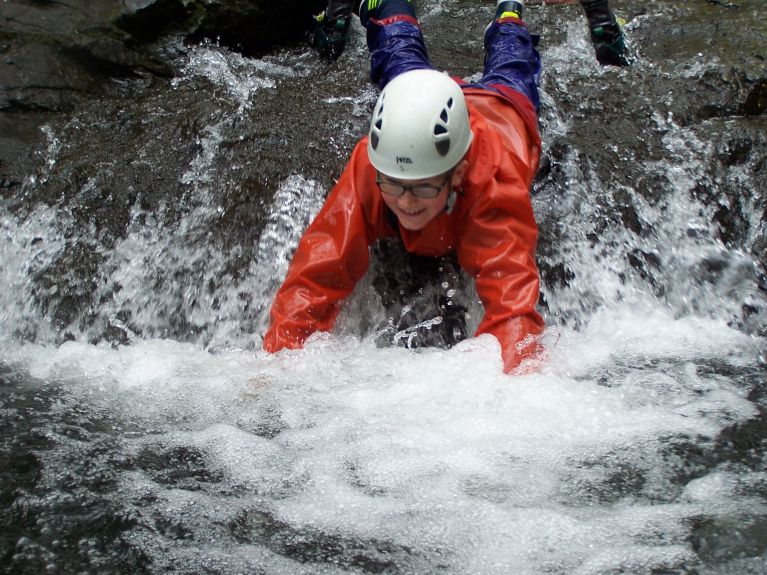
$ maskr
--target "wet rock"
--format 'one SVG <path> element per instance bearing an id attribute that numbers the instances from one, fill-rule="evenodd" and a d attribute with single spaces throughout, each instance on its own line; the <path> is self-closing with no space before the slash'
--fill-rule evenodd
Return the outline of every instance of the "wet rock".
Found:
<path id="1" fill-rule="evenodd" d="M 627 229 L 640 238 L 653 236 L 653 221 L 647 221 L 640 203 L 658 209 L 667 203 L 669 196 L 689 187 L 690 193 L 712 207 L 716 234 L 729 249 L 746 249 L 765 267 L 766 227 L 765 212 L 762 190 L 766 189 L 764 159 L 767 155 L 764 118 L 767 70 L 763 47 L 767 41 L 761 2 L 710 3 L 702 2 L 610 2 L 616 12 L 627 20 L 627 36 L 638 57 L 635 65 L 627 69 L 606 69 L 600 74 L 584 74 L 571 80 L 570 91 L 560 92 L 550 70 L 544 88 L 554 89 L 558 116 L 568 123 L 567 134 L 553 135 L 535 185 L 534 193 L 553 197 L 577 183 L 598 206 L 599 216 L 589 233 L 595 242 L 612 229 Z M 539 251 L 544 257 L 558 245 L 556 214 L 542 213 L 541 218 L 543 231 Z M 557 261 L 542 265 L 544 284 L 559 285 Z M 654 266 L 640 267 L 628 251 L 627 262 L 656 286 Z M 569 159 L 563 150 L 576 150 L 583 156 Z M 570 12 L 559 11 L 569 17 L 579 17 L 575 6 Z M 674 181 L 676 169 L 686 174 L 680 181 Z M 547 33 L 551 22 L 540 20 Z M 543 42 L 556 34 L 544 34 Z"/>
<path id="2" fill-rule="evenodd" d="M 290 0 L 276 4 L 244 0 L 238 1 L 133 0 L 126 2 L 107 0 L 96 3 L 80 0 L 61 2 L 19 0 L 0 3 L 0 124 L 19 124 L 12 130 L 2 130 L 0 138 L 0 175 L 18 181 L 25 170 L 16 164 L 30 143 L 42 142 L 36 115 L 22 117 L 18 114 L 46 112 L 69 113 L 81 106 L 84 101 L 105 93 L 115 93 L 115 80 L 149 76 L 169 77 L 173 74 L 172 59 L 185 42 L 197 42 L 207 38 L 250 54 L 267 50 L 279 44 L 301 41 L 311 25 L 311 14 L 320 10 L 321 1 L 303 2 Z"/>
<path id="3" fill-rule="evenodd" d="M 751 116 L 767 114 L 767 80 L 760 79 L 753 87 L 749 93 L 742 107 L 743 114 Z"/>
<path id="4" fill-rule="evenodd" d="M 70 107 L 69 92 L 93 92 L 108 77 L 128 76 L 141 73 L 170 74 L 171 70 L 156 42 L 163 39 L 196 42 L 207 38 L 250 54 L 269 49 L 278 44 L 300 40 L 311 25 L 311 11 L 317 9 L 318 2 L 282 2 L 275 6 L 253 1 L 201 2 L 182 2 L 178 0 L 106 1 L 96 4 L 82 0 L 65 3 L 53 2 L 7 2 L 0 5 L 0 20 L 2 24 L 0 74 L 0 109 L 14 107 L 60 110 Z"/>

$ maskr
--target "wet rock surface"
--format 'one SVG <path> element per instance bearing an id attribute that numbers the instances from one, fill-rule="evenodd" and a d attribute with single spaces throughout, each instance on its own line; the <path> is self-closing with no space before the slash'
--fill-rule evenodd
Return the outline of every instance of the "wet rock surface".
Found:
<path id="1" fill-rule="evenodd" d="M 29 145 L 40 141 L 39 126 L 50 117 L 49 113 L 69 113 L 100 97 L 132 98 L 136 90 L 141 91 L 148 79 L 172 77 L 175 59 L 183 45 L 208 39 L 250 55 L 267 52 L 276 46 L 300 42 L 311 26 L 311 16 L 323 6 L 322 2 L 282 2 L 275 4 L 244 0 L 227 1 L 133 0 L 129 1 L 109 0 L 94 2 L 79 0 L 64 2 L 41 0 L 13 1 L 0 4 L 0 165 L 5 189 L 15 185 L 28 167 L 21 157 Z"/>

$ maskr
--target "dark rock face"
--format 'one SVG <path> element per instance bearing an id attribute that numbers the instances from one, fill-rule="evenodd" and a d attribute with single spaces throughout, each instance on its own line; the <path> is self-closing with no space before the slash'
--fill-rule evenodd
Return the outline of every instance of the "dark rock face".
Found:
<path id="1" fill-rule="evenodd" d="M 178 49 L 178 41 L 195 42 L 209 39 L 247 54 L 261 53 L 280 45 L 301 41 L 311 26 L 313 15 L 325 5 L 319 0 L 304 2 L 293 0 L 271 4 L 253 1 L 109 0 L 74 0 L 66 3 L 42 0 L 13 0 L 0 4 L 0 150 L 0 185 L 6 189 L 14 185 L 27 168 L 17 165 L 29 144 L 42 141 L 37 127 L 53 113 L 70 112 L 80 106 L 84 100 L 106 93 L 114 93 L 120 79 L 134 79 L 138 77 L 167 77 L 172 75 L 172 59 Z"/>

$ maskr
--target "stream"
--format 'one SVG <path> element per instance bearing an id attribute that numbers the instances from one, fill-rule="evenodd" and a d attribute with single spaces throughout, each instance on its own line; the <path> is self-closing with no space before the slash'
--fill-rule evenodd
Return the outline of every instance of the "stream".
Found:
<path id="1" fill-rule="evenodd" d="M 579 6 L 529 6 L 527 20 L 542 36 L 542 165 L 531 193 L 539 227 L 546 356 L 534 372 L 503 375 L 497 342 L 490 336 L 467 339 L 450 349 L 398 346 L 372 284 L 375 269 L 356 287 L 333 333 L 313 336 L 304 349 L 270 355 L 260 350 L 270 304 L 302 232 L 322 204 L 358 136 L 364 133 L 377 91 L 368 81 L 364 32 L 356 21 L 348 50 L 337 63 L 324 64 L 303 44 L 249 59 L 214 42 L 173 47 L 173 78 L 116 80 L 109 94 L 41 127 L 44 138 L 20 192 L 0 202 L 0 573 L 264 573 L 387 573 L 764 575 L 767 571 L 767 366 L 766 185 L 767 120 L 762 108 L 751 114 L 724 55 L 700 53 L 700 35 L 674 36 L 680 21 L 721 17 L 734 27 L 765 9 L 754 1 L 738 12 L 708 2 L 615 2 L 638 60 L 629 69 L 601 68 L 594 59 Z M 423 2 L 419 12 L 434 64 L 471 79 L 481 64 L 481 34 L 491 9 L 469 1 Z M 456 295 L 476 326 L 483 311 L 470 285 Z M 432 310 L 423 309 L 424 329 L 433 324 Z"/>

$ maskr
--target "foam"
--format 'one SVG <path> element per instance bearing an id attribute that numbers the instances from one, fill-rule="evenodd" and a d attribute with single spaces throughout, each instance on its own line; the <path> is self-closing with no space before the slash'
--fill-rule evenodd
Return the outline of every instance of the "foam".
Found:
<path id="1" fill-rule="evenodd" d="M 135 458 L 147 449 L 162 454 L 185 448 L 201 454 L 204 468 L 221 479 L 193 494 L 136 471 L 125 472 L 115 497 L 126 503 L 147 492 L 163 501 L 161 512 L 204 539 L 254 508 L 299 533 L 327 533 L 373 552 L 370 541 L 387 541 L 400 564 L 423 567 L 444 564 L 449 572 L 539 573 L 549 569 L 586 574 L 649 565 L 670 570 L 695 559 L 686 541 L 688 520 L 702 514 L 739 518 L 755 501 L 737 492 L 734 478 L 721 470 L 690 482 L 677 499 L 672 479 L 674 467 L 663 452 L 670 439 L 693 437 L 704 444 L 728 424 L 753 417 L 755 410 L 736 381 L 700 373 L 694 366 L 713 358 L 745 364 L 751 339 L 710 320 L 676 320 L 663 313 L 636 316 L 627 308 L 613 317 L 611 332 L 597 319 L 582 333 L 563 331 L 541 372 L 519 376 L 503 375 L 494 338 L 481 337 L 450 350 L 378 349 L 368 342 L 329 336 L 314 337 L 304 350 L 276 354 L 233 352 L 213 354 L 169 340 L 145 340 L 120 349 L 69 342 L 55 349 L 27 345 L 6 353 L 6 362 L 26 365 L 31 376 L 63 386 L 85 403 L 108 408 L 120 419 L 136 422 L 155 432 L 126 438 L 121 449 Z M 243 565 L 248 563 L 248 550 L 229 541 Z M 221 544 L 214 544 L 203 554 L 211 560 L 222 553 Z M 718 353 L 723 342 L 732 351 L 728 359 Z M 656 368 L 665 361 L 678 367 L 665 372 Z M 158 543 L 150 538 L 142 544 L 150 549 Z"/>

